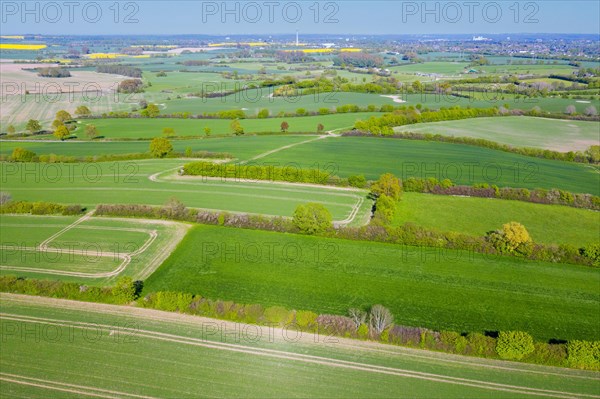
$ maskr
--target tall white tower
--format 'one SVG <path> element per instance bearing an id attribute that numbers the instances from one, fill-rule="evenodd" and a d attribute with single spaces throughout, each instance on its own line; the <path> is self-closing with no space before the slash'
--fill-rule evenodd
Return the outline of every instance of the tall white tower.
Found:
<path id="1" fill-rule="evenodd" d="M 299 46 L 299 33 L 300 32 L 296 31 L 296 46 Z"/>

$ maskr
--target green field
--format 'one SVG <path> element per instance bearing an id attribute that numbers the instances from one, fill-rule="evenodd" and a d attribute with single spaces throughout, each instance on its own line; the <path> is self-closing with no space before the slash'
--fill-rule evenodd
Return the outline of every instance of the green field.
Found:
<path id="1" fill-rule="evenodd" d="M 592 145 L 600 145 L 600 123 L 569 120 L 562 120 L 520 116 L 513 116 L 509 117 L 479 118 L 453 121 L 436 122 L 407 125 L 394 128 L 398 132 L 413 132 L 437 134 L 458 137 L 468 137 L 479 138 L 519 147 L 529 147 L 549 149 L 562 152 L 573 151 L 583 151 Z"/>
<path id="2" fill-rule="evenodd" d="M 332 214 L 335 221 L 347 223 L 363 221 L 370 207 L 369 202 L 365 200 L 366 192 L 354 190 L 346 190 L 323 186 L 309 186 L 270 182 L 259 182 L 245 179 L 231 180 L 209 179 L 190 177 L 178 177 L 177 172 L 188 160 L 169 159 L 138 161 L 66 164 L 36 164 L 0 163 L 0 174 L 3 180 L 2 190 L 10 193 L 15 200 L 48 201 L 66 204 L 77 203 L 89 207 L 99 204 L 134 204 L 163 205 L 171 198 L 175 197 L 189 207 L 204 209 L 291 217 L 297 205 L 309 202 L 322 203 Z M 283 163 L 293 169 L 294 163 Z"/>
<path id="3" fill-rule="evenodd" d="M 589 267 L 526 261 L 511 257 L 490 258 L 474 253 L 359 241 L 353 241 L 206 226 L 194 227 L 169 258 L 145 283 L 145 292 L 165 290 L 190 292 L 214 299 L 230 300 L 240 303 L 259 303 L 267 306 L 280 305 L 289 308 L 310 310 L 320 313 L 345 314 L 350 307 L 367 307 L 380 303 L 392 310 L 398 324 L 427 327 L 438 330 L 473 331 L 521 330 L 530 332 L 539 339 L 600 339 L 600 326 L 597 321 L 597 310 L 600 305 L 600 270 Z"/>
<path id="4" fill-rule="evenodd" d="M 304 135 L 287 135 L 255 136 L 249 135 L 237 137 L 217 137 L 205 139 L 174 140 L 172 143 L 175 151 L 184 152 L 188 147 L 196 151 L 227 152 L 242 160 L 251 158 L 272 150 L 292 144 L 303 142 L 311 138 Z M 143 153 L 149 151 L 149 141 L 98 142 L 82 141 L 49 142 L 35 141 L 6 141 L 0 140 L 0 154 L 10 155 L 16 147 L 23 147 L 38 154 L 51 154 L 75 156 L 88 156 L 104 154 L 116 154 Z"/>
<path id="5" fill-rule="evenodd" d="M 505 223 L 515 221 L 524 225 L 527 229 L 535 242 L 550 244 L 569 244 L 580 247 L 593 243 L 600 243 L 600 212 L 555 205 L 547 205 L 513 201 L 479 198 L 470 198 L 412 193 L 404 193 L 396 212 L 394 223 L 398 225 L 410 222 L 418 225 L 443 231 L 452 231 L 479 236 L 483 236 L 489 231 L 498 229 Z"/>
<path id="6" fill-rule="evenodd" d="M 376 179 L 383 173 L 391 172 L 401 178 L 414 177 L 424 178 L 435 177 L 441 180 L 448 178 L 459 184 L 489 183 L 501 186 L 550 189 L 557 188 L 579 193 L 599 194 L 599 175 L 596 168 L 590 165 L 541 159 L 473 146 L 436 142 L 361 137 L 329 137 L 319 140 L 304 136 L 249 136 L 173 141 L 175 150 L 183 152 L 188 147 L 196 151 L 229 152 L 242 161 L 261 156 L 260 163 L 274 162 L 283 165 L 295 164 L 302 167 L 323 168 L 327 165 L 334 166 L 333 173 L 343 177 L 363 173 L 368 179 Z M 70 155 L 118 154 L 148 151 L 148 142 L 75 142 L 53 143 L 29 142 L 0 142 L 0 153 L 9 155 L 15 147 L 24 147 L 39 154 L 52 153 Z M 175 161 L 164 162 L 165 170 Z M 266 154 L 274 149 L 278 152 Z M 288 148 L 292 144 L 300 144 Z"/>
<path id="7" fill-rule="evenodd" d="M 205 126 L 211 129 L 211 135 L 232 135 L 231 126 L 232 120 L 226 119 L 90 119 L 80 120 L 80 124 L 74 132 L 80 139 L 86 139 L 83 127 L 89 124 L 95 125 L 100 136 L 107 139 L 123 138 L 144 139 L 163 136 L 163 128 L 167 127 L 175 129 L 175 136 L 205 136 L 204 130 Z M 250 119 L 241 120 L 240 122 L 246 133 L 281 132 L 281 123 L 285 121 L 289 124 L 289 132 L 317 132 L 317 125 L 322 124 L 326 131 L 351 128 L 357 120 L 366 119 L 372 116 L 380 116 L 380 113 L 351 113 L 330 115 L 287 118 Z"/>
<path id="8" fill-rule="evenodd" d="M 262 158 L 264 162 L 287 162 L 291 160 L 305 166 L 316 164 L 332 163 L 337 166 L 339 176 L 346 176 L 363 173 L 368 179 L 375 179 L 384 173 L 390 172 L 403 179 L 407 177 L 450 179 L 456 183 L 469 185 L 486 182 L 500 186 L 549 189 L 558 188 L 580 193 L 600 194 L 600 175 L 595 168 L 584 164 L 571 163 L 535 158 L 479 147 L 447 143 L 366 137 L 333 137 L 293 147 Z"/>
<path id="9" fill-rule="evenodd" d="M 429 398 L 443 395 L 450 398 L 524 398 L 536 394 L 559 398 L 567 396 L 576 399 L 591 397 L 597 393 L 599 381 L 595 373 L 448 355 L 371 343 L 307 334 L 291 339 L 293 331 L 252 327 L 215 320 L 133 308 L 13 295 L 1 293 L 2 313 L 0 318 L 3 354 L 0 360 L 0 396 L 5 397 L 54 397 L 59 398 L 91 396 L 111 398 L 168 397 L 186 398 L 211 397 L 236 397 L 259 398 L 305 397 L 310 383 L 310 392 L 316 396 L 387 398 L 391 397 Z M 232 334 L 237 328 L 241 332 L 236 336 Z"/>
<path id="10" fill-rule="evenodd" d="M 94 284 L 105 284 L 123 275 L 128 275 L 140 280 L 150 275 L 184 236 L 187 229 L 187 225 L 169 222 L 104 218 L 45 216 L 1 215 L 0 220 L 1 237 L 0 242 L 2 249 L 0 273 L 25 275 L 30 277 L 57 278 L 80 281 L 90 281 Z"/>

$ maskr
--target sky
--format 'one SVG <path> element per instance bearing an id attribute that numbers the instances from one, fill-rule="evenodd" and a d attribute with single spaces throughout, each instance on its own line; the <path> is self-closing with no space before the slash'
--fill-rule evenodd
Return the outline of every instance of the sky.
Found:
<path id="1" fill-rule="evenodd" d="M 127 1 L 103 0 L 12 1 L 0 0 L 1 34 L 196 34 L 223 35 L 248 34 L 303 34 L 424 34 L 463 33 L 474 34 L 507 33 L 583 33 L 600 34 L 600 0 L 581 1 L 557 1 L 551 0 L 529 1 L 504 0 L 488 1 L 471 0 L 445 1 L 319 1 L 312 0 L 281 1 L 277 0 L 239 1 Z"/>

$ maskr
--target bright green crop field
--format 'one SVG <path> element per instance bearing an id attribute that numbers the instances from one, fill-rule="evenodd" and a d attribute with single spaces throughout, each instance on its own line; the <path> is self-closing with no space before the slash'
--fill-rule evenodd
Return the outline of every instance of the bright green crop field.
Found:
<path id="1" fill-rule="evenodd" d="M 390 172 L 403 179 L 408 177 L 450 179 L 455 183 L 469 185 L 486 182 L 500 186 L 549 189 L 558 188 L 578 193 L 589 193 L 598 195 L 600 191 L 600 174 L 597 169 L 589 165 L 548 160 L 472 146 L 447 143 L 368 137 L 331 137 L 286 149 L 262 158 L 263 162 L 281 162 L 292 160 L 302 165 L 306 165 L 331 163 L 337 166 L 339 176 L 363 174 L 370 179 L 377 179 L 381 174 Z"/>
<path id="2" fill-rule="evenodd" d="M 512 117 L 479 118 L 463 120 L 425 123 L 401 126 L 393 130 L 401 132 L 413 132 L 437 134 L 458 137 L 468 137 L 479 138 L 519 147 L 529 147 L 549 149 L 562 152 L 573 151 L 585 151 L 590 145 L 600 145 L 600 123 L 593 122 L 550 119 L 522 116 L 510 116 Z"/>
<path id="3" fill-rule="evenodd" d="M 509 257 L 487 257 L 474 253 L 359 241 L 352 241 L 209 226 L 197 226 L 192 228 L 176 250 L 145 283 L 144 291 L 180 291 L 198 294 L 213 299 L 231 300 L 240 303 L 259 303 L 266 306 L 279 305 L 292 309 L 312 310 L 318 313 L 345 314 L 349 308 L 382 304 L 390 309 L 400 325 L 422 326 L 438 330 L 473 331 L 517 330 L 531 332 L 537 339 L 600 339 L 597 311 L 600 304 L 600 270 L 590 267 L 527 261 Z"/>
<path id="4" fill-rule="evenodd" d="M 308 140 L 312 136 L 300 135 L 281 135 L 255 136 L 250 135 L 237 137 L 217 137 L 206 139 L 172 140 L 175 151 L 184 152 L 188 147 L 196 151 L 227 152 L 240 159 L 247 159 L 275 149 Z M 10 155 L 15 147 L 22 147 L 39 154 L 51 154 L 75 156 L 87 156 L 105 154 L 116 154 L 143 153 L 149 151 L 149 141 L 96 142 L 84 141 L 46 142 L 40 141 L 18 142 L 4 141 L 0 140 L 0 153 Z"/>
<path id="5" fill-rule="evenodd" d="M 579 247 L 600 242 L 600 212 L 563 206 L 538 204 L 524 202 L 470 197 L 461 197 L 434 195 L 415 193 L 404 193 L 398 205 L 394 223 L 399 225 L 408 222 L 442 231 L 453 231 L 482 237 L 489 231 L 499 229 L 502 225 L 511 221 L 519 222 L 525 226 L 535 242 L 550 244 L 569 244 Z"/>
<path id="6" fill-rule="evenodd" d="M 178 177 L 177 172 L 188 160 L 169 159 L 117 162 L 62 164 L 48 164 L 0 163 L 0 174 L 3 180 L 2 190 L 10 193 L 15 200 L 46 201 L 68 204 L 75 203 L 90 207 L 99 204 L 134 204 L 163 205 L 171 198 L 175 197 L 189 207 L 195 208 L 291 217 L 297 205 L 309 202 L 322 203 L 332 214 L 335 221 L 351 223 L 359 213 L 362 221 L 370 206 L 363 191 L 346 190 L 323 186 L 307 186 L 270 182 L 261 182 L 245 180 L 215 180 L 198 177 Z M 294 168 L 293 163 L 282 164 Z"/>
<path id="7" fill-rule="evenodd" d="M 175 136 L 205 136 L 204 128 L 209 127 L 212 135 L 232 135 L 231 126 L 232 120 L 226 119 L 158 119 L 85 119 L 80 121 L 80 126 L 74 132 L 80 139 L 86 139 L 83 127 L 89 124 L 95 125 L 100 136 L 107 139 L 129 138 L 136 139 L 144 139 L 163 136 L 163 129 L 168 127 L 175 130 Z M 282 122 L 286 121 L 289 126 L 288 132 L 317 132 L 317 124 L 322 124 L 326 131 L 351 128 L 357 120 L 366 119 L 372 116 L 379 116 L 383 114 L 366 112 L 364 113 L 353 113 L 287 118 L 247 119 L 240 121 L 245 133 L 280 132 Z"/>
<path id="8" fill-rule="evenodd" d="M 68 398 L 90 396 L 107 398 L 174 397 L 180 398 L 223 397 L 273 398 L 306 396 L 308 383 L 310 391 L 324 397 L 429 398 L 443 395 L 450 398 L 524 398 L 536 394 L 559 398 L 565 396 L 580 399 L 597 394 L 599 382 L 595 373 L 456 356 L 306 333 L 296 336 L 294 331 L 243 325 L 203 318 L 135 308 L 5 294 L 1 294 L 2 310 L 0 320 L 3 351 L 0 360 L 0 396 L 5 397 L 45 397 Z"/>

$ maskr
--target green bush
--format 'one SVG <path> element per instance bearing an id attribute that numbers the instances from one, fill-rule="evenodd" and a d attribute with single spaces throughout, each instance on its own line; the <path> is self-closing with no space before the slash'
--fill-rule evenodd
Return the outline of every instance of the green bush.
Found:
<path id="1" fill-rule="evenodd" d="M 520 360 L 524 357 L 533 352 L 535 348 L 532 336 L 526 332 L 516 331 L 509 331 L 505 332 L 500 332 L 496 344 L 496 351 L 502 359 L 516 360 Z"/>
<path id="2" fill-rule="evenodd" d="M 567 345 L 568 363 L 570 367 L 592 370 L 600 370 L 600 341 L 589 341 L 575 340 L 573 341 L 569 341 Z"/>
<path id="3" fill-rule="evenodd" d="M 369 336 L 369 328 L 367 324 L 361 324 L 358 329 L 357 332 L 358 337 L 362 339 L 367 339 Z"/>
<path id="4" fill-rule="evenodd" d="M 332 215 L 322 204 L 316 203 L 309 203 L 305 205 L 298 205 L 293 216 L 293 224 L 297 227 L 300 232 L 307 234 L 317 234 L 325 232 L 332 229 Z"/>
<path id="5" fill-rule="evenodd" d="M 296 311 L 296 322 L 298 326 L 302 329 L 309 329 L 315 327 L 316 323 L 316 320 L 318 316 L 316 313 L 309 311 Z"/>
<path id="6" fill-rule="evenodd" d="M 478 333 L 469 333 L 467 336 L 467 340 L 469 351 L 472 355 L 487 357 L 491 357 L 496 355 L 495 348 L 496 344 L 496 340 L 494 338 Z"/>
<path id="7" fill-rule="evenodd" d="M 283 307 L 279 306 L 273 306 L 265 309 L 264 315 L 265 321 L 269 323 L 273 323 L 277 324 L 281 326 L 289 323 L 293 321 L 294 314 L 287 309 Z"/>

